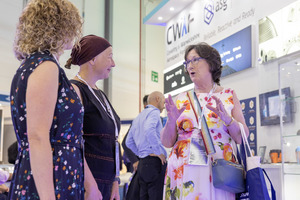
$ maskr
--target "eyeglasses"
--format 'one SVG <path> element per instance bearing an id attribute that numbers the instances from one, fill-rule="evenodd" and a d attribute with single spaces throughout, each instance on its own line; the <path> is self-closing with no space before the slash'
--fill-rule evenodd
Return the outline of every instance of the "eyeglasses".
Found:
<path id="1" fill-rule="evenodd" d="M 186 72 L 187 70 L 187 69 L 190 63 L 193 65 L 197 64 L 199 61 L 200 60 L 205 58 L 199 57 L 198 58 L 194 58 L 190 60 L 188 60 L 184 62 L 183 62 Z"/>

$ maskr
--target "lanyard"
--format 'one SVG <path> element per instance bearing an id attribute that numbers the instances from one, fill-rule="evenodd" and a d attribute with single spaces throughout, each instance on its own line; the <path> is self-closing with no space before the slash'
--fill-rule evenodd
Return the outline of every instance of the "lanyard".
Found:
<path id="1" fill-rule="evenodd" d="M 105 111 L 109 113 L 110 114 L 109 117 L 113 120 L 115 127 L 115 146 L 116 154 L 115 152 L 116 168 L 116 176 L 119 176 L 120 170 L 119 150 L 118 135 L 118 129 L 116 121 L 114 115 L 110 106 L 107 100 L 104 95 L 100 92 L 102 96 L 107 107 L 107 110 L 106 108 L 95 93 L 94 91 L 86 81 L 78 74 L 77 73 L 76 77 L 85 83 L 88 87 L 91 92 L 101 105 Z"/>
<path id="2" fill-rule="evenodd" d="M 213 154 L 216 152 L 207 124 L 204 114 L 206 107 L 206 103 L 203 107 L 203 109 L 201 109 L 201 105 L 193 88 L 194 104 L 191 100 L 191 91 L 188 92 L 188 97 L 190 101 L 198 124 L 198 128 L 202 130 L 200 132 L 204 144 L 205 150 L 207 155 Z M 214 84 L 213 88 L 212 88 L 207 96 L 207 102 L 211 97 L 216 88 L 216 84 Z M 206 157 L 203 154 L 201 148 L 200 149 L 200 158 L 199 156 L 197 157 L 202 159 L 199 159 L 203 161 L 207 161 Z M 197 141 L 197 139 L 192 137 L 192 141 L 195 141 L 198 146 L 201 147 L 201 140 Z M 200 117 L 198 117 L 193 105 L 193 104 L 197 105 L 199 116 Z M 190 164 L 191 163 L 195 162 L 198 163 L 197 158 L 194 162 L 193 160 L 194 159 L 189 159 Z M 190 151 L 191 155 L 192 154 L 198 151 L 196 151 L 191 148 Z M 202 163 L 208 163 L 206 162 L 199 162 Z"/>

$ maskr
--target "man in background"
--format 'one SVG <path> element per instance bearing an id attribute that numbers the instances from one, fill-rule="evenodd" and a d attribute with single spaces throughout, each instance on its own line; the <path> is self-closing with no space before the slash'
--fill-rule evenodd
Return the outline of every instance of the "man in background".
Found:
<path id="1" fill-rule="evenodd" d="M 161 92 L 155 91 L 150 94 L 148 98 L 148 104 L 144 110 L 135 118 L 130 129 L 127 137 L 126 142 L 127 147 L 131 149 L 139 158 L 139 165 L 137 170 L 140 188 L 140 192 L 139 199 L 148 200 L 162 200 L 164 178 L 166 167 L 166 158 L 167 154 L 161 142 L 160 137 L 160 132 L 162 129 L 162 124 L 161 120 L 160 115 L 164 108 L 165 98 Z"/>
<path id="2" fill-rule="evenodd" d="M 129 131 L 131 127 L 130 127 L 124 138 L 122 142 L 122 145 L 124 152 L 123 156 L 124 160 L 124 164 L 126 165 L 127 169 L 127 171 L 134 173 L 134 174 L 130 182 L 127 193 L 126 194 L 126 200 L 140 199 L 139 198 L 139 194 L 140 190 L 138 174 L 136 173 L 138 166 L 139 160 L 138 156 L 134 153 L 126 146 L 126 142 L 125 142 L 128 135 Z M 144 109 L 148 104 L 148 96 L 150 95 L 146 95 L 143 97 L 143 101 Z M 129 162 L 125 163 L 125 158 L 129 160 Z"/>

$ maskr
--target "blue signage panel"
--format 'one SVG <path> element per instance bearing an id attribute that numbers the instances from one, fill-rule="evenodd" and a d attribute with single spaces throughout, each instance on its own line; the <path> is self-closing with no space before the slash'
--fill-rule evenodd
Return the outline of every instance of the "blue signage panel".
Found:
<path id="1" fill-rule="evenodd" d="M 249 134 L 248 141 L 253 154 L 253 155 L 257 155 L 257 126 L 256 107 L 256 97 L 251 98 L 242 100 L 240 100 L 240 102 L 242 107 L 242 111 L 245 119 L 246 124 L 249 130 Z"/>
<path id="2" fill-rule="evenodd" d="M 5 102 L 10 102 L 10 100 L 9 95 L 0 94 L 0 101 Z"/>
<path id="3" fill-rule="evenodd" d="M 222 77 L 226 76 L 233 73 L 249 68 L 252 66 L 252 62 L 251 43 L 252 43 L 251 38 L 251 26 L 248 26 L 248 27 L 222 40 L 212 45 L 212 46 L 218 50 L 221 56 L 222 64 L 223 68 L 222 73 Z"/>

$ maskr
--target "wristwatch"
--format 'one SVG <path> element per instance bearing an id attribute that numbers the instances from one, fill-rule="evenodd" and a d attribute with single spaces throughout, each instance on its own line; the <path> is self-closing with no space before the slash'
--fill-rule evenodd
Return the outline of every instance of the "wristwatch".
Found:
<path id="1" fill-rule="evenodd" d="M 118 181 L 118 184 L 120 184 L 120 182 L 121 182 L 119 177 L 115 177 L 114 181 Z"/>

